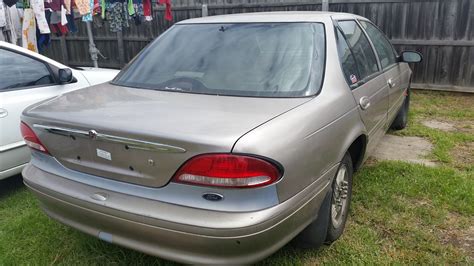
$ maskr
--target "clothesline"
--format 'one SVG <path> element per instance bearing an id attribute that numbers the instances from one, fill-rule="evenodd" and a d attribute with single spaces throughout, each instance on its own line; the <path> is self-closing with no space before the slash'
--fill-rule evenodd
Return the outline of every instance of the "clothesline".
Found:
<path id="1" fill-rule="evenodd" d="M 153 21 L 153 4 L 166 5 L 164 18 L 172 22 L 171 0 L 20 0 L 0 0 L 0 40 L 7 41 L 24 47 L 32 51 L 38 52 L 48 46 L 50 42 L 50 34 L 52 33 L 58 36 L 77 32 L 77 29 L 75 20 L 80 18 L 85 22 L 91 22 L 94 16 L 103 20 L 108 21 L 109 30 L 113 32 L 118 32 L 129 27 L 131 23 L 141 25 L 144 21 Z"/>

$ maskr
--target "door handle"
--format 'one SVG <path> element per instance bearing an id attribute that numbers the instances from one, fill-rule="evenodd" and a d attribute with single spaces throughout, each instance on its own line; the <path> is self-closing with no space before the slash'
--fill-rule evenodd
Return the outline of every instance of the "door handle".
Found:
<path id="1" fill-rule="evenodd" d="M 361 97 L 359 102 L 362 109 L 365 110 L 369 108 L 371 104 L 370 101 L 370 99 L 366 96 L 362 96 L 364 97 Z"/>
<path id="2" fill-rule="evenodd" d="M 7 116 L 8 115 L 8 111 L 6 109 L 0 108 L 0 118 L 3 118 Z"/>
<path id="3" fill-rule="evenodd" d="M 391 79 L 388 79 L 387 83 L 391 89 L 392 88 L 396 86 L 394 85 L 396 85 L 394 81 L 390 78 Z"/>

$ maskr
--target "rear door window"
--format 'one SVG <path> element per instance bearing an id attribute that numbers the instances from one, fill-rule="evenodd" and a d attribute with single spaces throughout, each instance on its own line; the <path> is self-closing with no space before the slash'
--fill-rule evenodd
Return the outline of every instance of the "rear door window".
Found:
<path id="1" fill-rule="evenodd" d="M 349 85 L 357 83 L 359 77 L 360 77 L 359 73 L 354 56 L 349 48 L 345 39 L 343 35 L 339 29 L 337 29 L 337 44 L 339 56 L 341 64 L 345 78 Z"/>
<path id="2" fill-rule="evenodd" d="M 359 21 L 367 33 L 373 44 L 378 55 L 382 68 L 385 69 L 397 62 L 395 53 L 393 47 L 388 40 L 384 34 L 380 30 L 370 23 L 365 21 Z"/>
<path id="3" fill-rule="evenodd" d="M 357 77 L 358 80 L 362 80 L 367 78 L 371 76 L 379 70 L 375 54 L 369 41 L 365 35 L 362 30 L 354 20 L 348 20 L 344 21 L 338 21 L 338 24 L 344 36 L 347 43 L 355 58 L 356 64 L 359 71 L 359 77 Z"/>

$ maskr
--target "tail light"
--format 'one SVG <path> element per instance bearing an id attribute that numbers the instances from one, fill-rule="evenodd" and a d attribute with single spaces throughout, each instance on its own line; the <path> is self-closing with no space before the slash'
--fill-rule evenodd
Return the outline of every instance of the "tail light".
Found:
<path id="1" fill-rule="evenodd" d="M 280 170 L 274 164 L 262 159 L 250 156 L 227 154 L 208 154 L 197 156 L 191 159 L 184 164 L 173 177 L 174 182 L 206 186 L 238 188 L 247 188 L 264 186 L 275 182 L 280 178 L 281 174 Z"/>
<path id="2" fill-rule="evenodd" d="M 20 128 L 22 136 L 25 142 L 30 148 L 49 154 L 49 153 L 45 146 L 43 145 L 34 132 L 26 123 L 22 122 L 21 123 Z"/>

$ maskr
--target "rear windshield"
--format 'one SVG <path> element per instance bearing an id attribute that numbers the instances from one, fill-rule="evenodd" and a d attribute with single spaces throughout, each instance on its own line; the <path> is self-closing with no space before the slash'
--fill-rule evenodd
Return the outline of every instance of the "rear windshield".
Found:
<path id="1" fill-rule="evenodd" d="M 218 95 L 268 97 L 300 97 L 312 95 L 319 91 L 324 70 L 325 54 L 325 43 L 324 26 L 319 23 L 241 23 L 239 24 L 192 24 L 176 25 L 145 49 L 129 66 L 120 73 L 113 83 L 119 85 L 138 88 Z"/>

